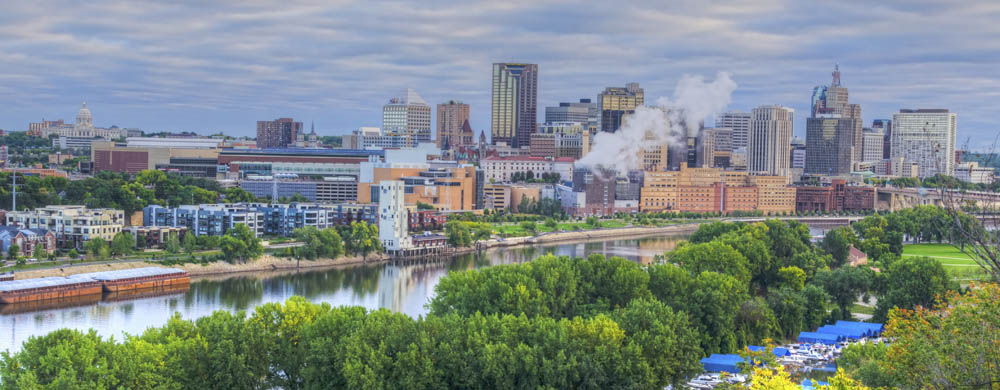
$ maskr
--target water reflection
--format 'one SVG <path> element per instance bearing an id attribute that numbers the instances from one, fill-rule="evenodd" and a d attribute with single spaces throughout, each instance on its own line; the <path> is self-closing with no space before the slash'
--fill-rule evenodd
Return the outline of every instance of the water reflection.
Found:
<path id="1" fill-rule="evenodd" d="M 371 308 L 386 308 L 413 316 L 426 314 L 425 304 L 433 297 L 433 288 L 448 272 L 475 269 L 503 264 L 523 263 L 544 254 L 563 256 L 584 257 L 594 253 L 623 257 L 646 264 L 653 261 L 654 257 L 672 249 L 683 238 L 676 235 L 641 239 L 601 241 L 502 249 L 483 253 L 465 254 L 446 261 L 428 264 L 386 264 L 316 270 L 292 270 L 246 273 L 235 276 L 215 276 L 194 278 L 188 289 L 90 297 L 68 302 L 47 302 L 22 305 L 0 305 L 0 351 L 19 349 L 21 344 L 31 336 L 44 334 L 60 328 L 86 330 L 92 328 L 105 336 L 121 337 L 123 333 L 137 334 L 150 327 L 163 325 L 175 311 L 185 318 L 196 318 L 208 315 L 215 310 L 250 311 L 256 306 L 270 302 L 280 302 L 296 294 L 314 302 L 326 302 L 332 305 L 356 305 Z"/>

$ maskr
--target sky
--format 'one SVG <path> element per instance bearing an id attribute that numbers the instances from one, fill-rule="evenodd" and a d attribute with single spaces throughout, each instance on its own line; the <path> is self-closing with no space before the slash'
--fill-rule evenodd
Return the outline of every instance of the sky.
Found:
<path id="1" fill-rule="evenodd" d="M 34 1 L 7 1 L 0 13 L 0 130 L 22 130 L 41 118 L 73 120 L 82 100 L 87 102 L 97 127 L 137 127 L 147 131 L 189 131 L 254 136 L 256 121 L 288 116 L 315 126 L 320 135 L 341 135 L 361 126 L 381 126 L 381 106 L 407 88 L 414 88 L 430 105 L 456 99 L 470 104 L 473 129 L 488 131 L 491 72 L 493 62 L 523 62 L 539 64 L 539 120 L 549 104 L 595 97 L 606 87 L 637 81 L 645 90 L 647 103 L 672 94 L 677 81 L 686 74 L 713 78 L 718 71 L 730 72 L 738 85 L 730 108 L 745 111 L 762 104 L 778 104 L 795 108 L 795 135 L 804 137 L 812 87 L 830 82 L 833 65 L 838 62 L 852 103 L 861 103 L 866 126 L 875 118 L 889 118 L 901 108 L 947 108 L 958 113 L 958 147 L 976 150 L 990 147 L 1000 131 L 996 119 L 1000 82 L 1000 1 L 812 1 L 782 0 L 730 1 L 697 0 L 641 1 L 506 0 L 502 1 L 255 1 Z"/>

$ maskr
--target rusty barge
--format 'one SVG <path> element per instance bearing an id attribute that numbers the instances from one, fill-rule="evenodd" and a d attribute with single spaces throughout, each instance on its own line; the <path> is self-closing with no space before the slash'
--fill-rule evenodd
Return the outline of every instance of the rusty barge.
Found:
<path id="1" fill-rule="evenodd" d="M 145 267 L 133 269 L 80 274 L 67 277 L 51 277 L 0 282 L 0 304 L 9 304 L 56 299 L 63 299 L 88 295 L 99 295 L 103 292 L 110 292 L 114 293 L 137 290 L 167 288 L 184 288 L 190 284 L 190 276 L 184 271 L 172 268 Z"/>

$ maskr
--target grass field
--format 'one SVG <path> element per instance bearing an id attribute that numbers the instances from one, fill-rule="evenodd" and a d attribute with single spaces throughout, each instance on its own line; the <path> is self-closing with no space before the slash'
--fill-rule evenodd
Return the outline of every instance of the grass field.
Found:
<path id="1" fill-rule="evenodd" d="M 983 270 L 974 262 L 970 256 L 962 252 L 957 248 L 949 244 L 910 244 L 904 245 L 903 252 L 903 257 L 924 256 L 931 257 L 941 262 L 952 276 L 958 279 L 974 279 L 985 274 Z"/>

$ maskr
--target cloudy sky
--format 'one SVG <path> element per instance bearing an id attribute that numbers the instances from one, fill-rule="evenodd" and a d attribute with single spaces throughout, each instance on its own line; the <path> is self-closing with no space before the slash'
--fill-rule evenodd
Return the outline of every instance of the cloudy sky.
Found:
<path id="1" fill-rule="evenodd" d="M 648 102 L 672 94 L 676 81 L 685 74 L 713 75 L 719 71 L 730 71 L 739 85 L 730 108 L 746 110 L 761 104 L 781 104 L 796 108 L 795 134 L 802 136 L 812 86 L 829 83 L 833 64 L 838 61 L 853 102 L 862 104 L 865 122 L 889 116 L 900 108 L 948 107 L 959 114 L 959 147 L 968 140 L 971 148 L 987 146 L 1000 131 L 996 120 L 1000 86 L 1000 1 L 811 1 L 781 0 L 733 1 L 522 1 L 278 1 L 34 1 L 7 1 L 0 15 L 0 129 L 24 130 L 30 121 L 61 118 L 72 121 L 81 101 L 87 100 L 98 126 L 115 125 L 153 130 L 215 132 L 252 136 L 256 120 L 290 116 L 315 125 L 322 135 L 342 134 L 362 125 L 380 126 L 382 104 L 408 86 L 417 90 L 431 105 L 454 98 L 470 103 L 476 131 L 489 128 L 490 63 L 510 61 L 539 63 L 540 116 L 545 105 L 594 97 L 605 87 L 637 80 L 645 89 Z"/>

